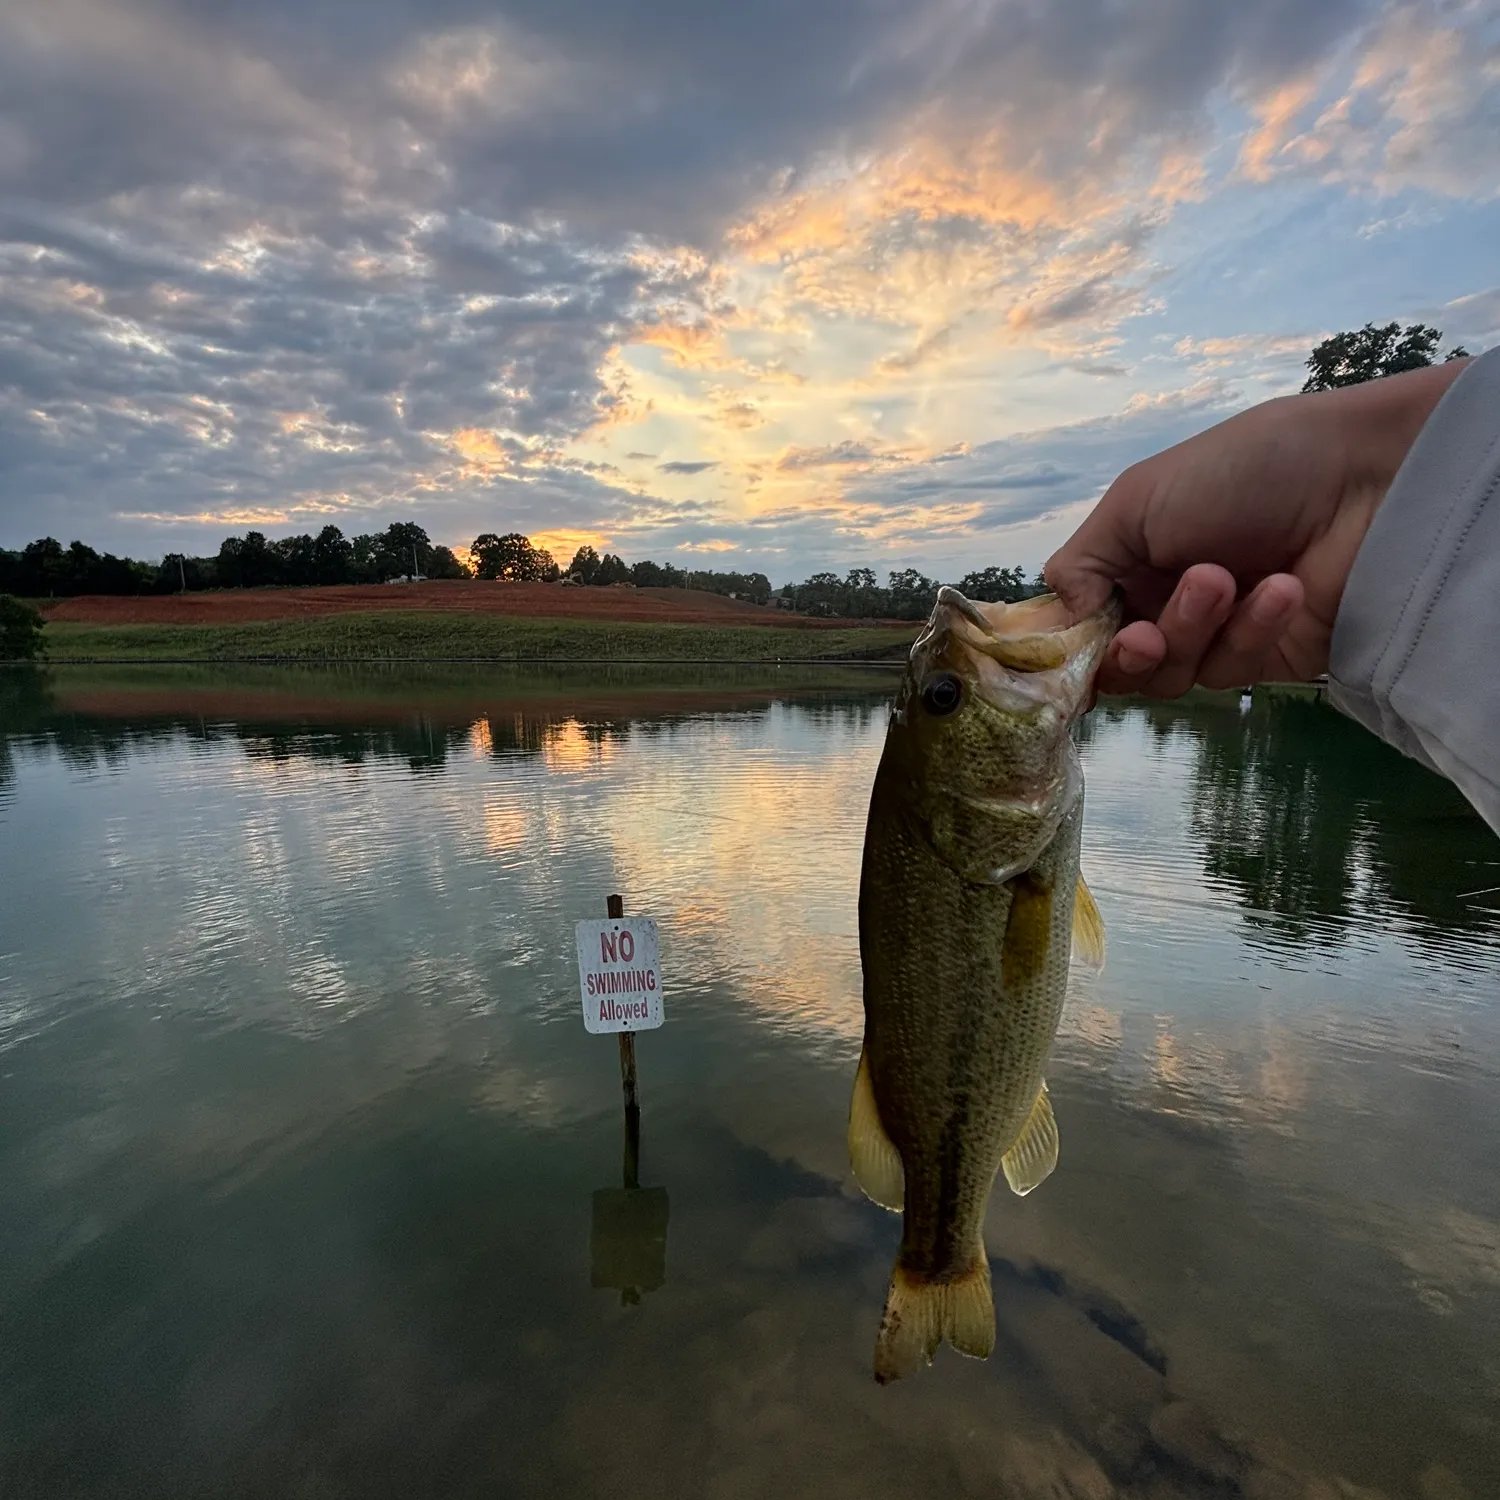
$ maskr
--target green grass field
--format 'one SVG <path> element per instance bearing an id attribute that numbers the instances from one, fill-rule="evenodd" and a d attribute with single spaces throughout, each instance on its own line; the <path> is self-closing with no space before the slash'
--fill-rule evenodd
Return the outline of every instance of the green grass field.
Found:
<path id="1" fill-rule="evenodd" d="M 864 627 L 828 630 L 617 623 L 434 612 L 378 611 L 230 625 L 207 626 L 48 624 L 44 636 L 47 660 L 58 663 L 98 660 L 128 661 L 339 660 L 570 660 L 787 661 L 900 659 L 914 638 L 916 627 Z"/>

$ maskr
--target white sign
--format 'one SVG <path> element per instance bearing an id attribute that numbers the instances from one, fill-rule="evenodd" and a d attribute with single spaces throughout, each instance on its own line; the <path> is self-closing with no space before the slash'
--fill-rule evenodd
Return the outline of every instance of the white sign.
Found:
<path id="1" fill-rule="evenodd" d="M 662 999 L 658 931 L 654 918 L 631 917 L 580 921 L 575 925 L 584 1023 L 589 1033 L 613 1033 L 660 1028 L 664 1019 Z"/>

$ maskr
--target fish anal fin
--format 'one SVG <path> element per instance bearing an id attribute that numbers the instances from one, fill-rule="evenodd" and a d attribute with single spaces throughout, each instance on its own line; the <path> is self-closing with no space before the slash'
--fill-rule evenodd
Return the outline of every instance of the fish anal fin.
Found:
<path id="1" fill-rule="evenodd" d="M 904 1204 L 904 1166 L 900 1154 L 888 1135 L 880 1118 L 866 1053 L 862 1049 L 851 1102 L 848 1137 L 850 1159 L 855 1177 L 862 1191 L 875 1203 L 893 1211 L 902 1211 Z"/>
<path id="2" fill-rule="evenodd" d="M 1060 1138 L 1044 1081 L 1019 1136 L 1002 1158 L 1002 1165 L 1008 1185 L 1018 1195 L 1024 1196 L 1041 1184 L 1057 1166 Z"/>
<path id="3" fill-rule="evenodd" d="M 1072 957 L 1075 962 L 1097 972 L 1102 970 L 1105 964 L 1106 944 L 1104 923 L 1094 898 L 1080 873 L 1076 886 L 1072 930 Z"/>
<path id="4" fill-rule="evenodd" d="M 987 1358 L 996 1343 L 995 1317 L 988 1262 L 981 1245 L 968 1269 L 958 1278 L 944 1281 L 930 1280 L 913 1273 L 898 1262 L 894 1269 L 875 1353 L 874 1371 L 877 1382 L 886 1384 L 930 1364 L 940 1344 L 946 1340 L 957 1352 L 973 1358 Z"/>

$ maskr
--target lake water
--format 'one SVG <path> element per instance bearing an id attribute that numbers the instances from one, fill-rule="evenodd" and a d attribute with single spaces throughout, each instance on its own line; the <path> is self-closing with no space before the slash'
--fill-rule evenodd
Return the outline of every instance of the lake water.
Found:
<path id="1" fill-rule="evenodd" d="M 428 676 L 85 670 L 0 677 L 0 1496 L 393 1496 L 910 1497 L 1494 1497 L 1500 1479 L 1500 845 L 1450 788 L 1314 702 L 1290 699 L 1101 708 L 1083 728 L 1089 797 L 1084 861 L 1111 935 L 1106 974 L 1071 1000 L 1049 1074 L 1063 1145 L 1058 1173 L 1025 1201 L 997 1190 L 988 1219 L 1000 1342 L 985 1364 L 942 1353 L 931 1371 L 881 1390 L 869 1365 L 899 1222 L 858 1198 L 847 1173 L 843 1129 L 861 1029 L 855 900 L 864 811 L 893 679 L 451 671 Z M 642 1195 L 625 1198 L 617 1046 L 581 1027 L 572 930 L 614 891 L 661 922 L 668 1024 L 639 1040 Z"/>

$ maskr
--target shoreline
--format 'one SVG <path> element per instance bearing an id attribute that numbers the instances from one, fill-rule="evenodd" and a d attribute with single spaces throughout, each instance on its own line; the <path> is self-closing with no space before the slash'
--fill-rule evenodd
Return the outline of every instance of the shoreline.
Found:
<path id="1" fill-rule="evenodd" d="M 2 667 L 53 668 L 83 666 L 206 666 L 235 665 L 288 666 L 431 665 L 502 666 L 520 665 L 599 666 L 818 667 L 899 669 L 905 666 L 904 658 L 892 657 L 694 657 L 672 656 L 648 657 L 601 656 L 443 656 L 229 655 L 173 657 L 151 655 L 44 657 L 34 662 L 0 661 Z"/>
<path id="2" fill-rule="evenodd" d="M 251 665 L 440 663 L 478 665 L 575 662 L 597 664 L 831 665 L 904 662 L 919 627 L 900 624 L 836 624 L 809 629 L 786 625 L 537 617 L 462 611 L 346 611 L 233 623 L 121 624 L 51 621 L 44 628 L 41 652 L 50 665 L 244 664 Z"/>

